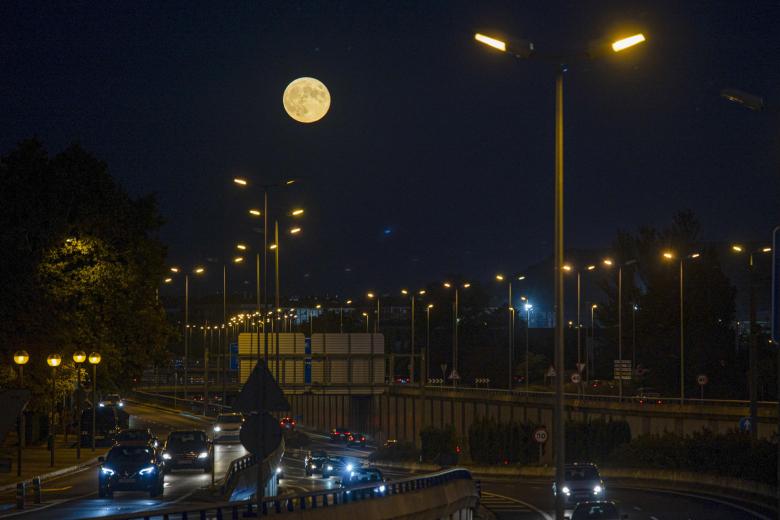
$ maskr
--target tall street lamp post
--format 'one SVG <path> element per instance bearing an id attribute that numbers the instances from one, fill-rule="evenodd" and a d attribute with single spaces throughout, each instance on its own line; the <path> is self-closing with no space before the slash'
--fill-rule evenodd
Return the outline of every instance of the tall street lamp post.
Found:
<path id="1" fill-rule="evenodd" d="M 623 267 L 636 264 L 635 258 L 624 262 L 619 263 L 618 268 L 618 334 L 618 359 L 622 360 L 623 356 L 623 319 L 622 304 L 623 282 Z M 622 400 L 623 392 L 623 381 L 622 377 L 618 380 L 619 386 L 619 399 Z M 604 265 L 611 267 L 616 263 L 610 258 L 603 260 Z"/>
<path id="2" fill-rule="evenodd" d="M 188 396 L 189 377 L 188 370 L 189 349 L 190 337 L 189 331 L 190 327 L 189 322 L 189 277 L 190 273 L 186 271 L 185 276 L 185 292 L 185 311 L 184 338 L 184 399 L 187 400 Z M 192 274 L 199 275 L 203 274 L 205 272 L 205 268 L 201 267 L 196 267 L 192 270 Z M 177 274 L 182 270 L 178 267 L 171 267 L 170 271 L 175 274 Z M 169 283 L 173 280 L 167 277 L 164 282 Z"/>
<path id="3" fill-rule="evenodd" d="M 101 355 L 97 352 L 91 352 L 88 357 L 88 361 L 92 366 L 92 411 L 91 445 L 91 449 L 94 453 L 96 445 L 96 415 L 98 406 L 97 405 L 97 387 L 96 370 L 97 366 L 101 361 Z"/>
<path id="4" fill-rule="evenodd" d="M 47 357 L 47 363 L 52 369 L 52 376 L 51 398 L 52 402 L 51 407 L 51 416 L 49 429 L 50 447 L 50 466 L 53 467 L 55 463 L 55 445 L 56 443 L 55 420 L 56 388 L 56 368 L 61 364 L 62 360 L 60 354 L 53 353 Z"/>
<path id="5" fill-rule="evenodd" d="M 423 385 L 427 384 L 428 380 L 430 376 L 430 359 L 431 355 L 430 350 L 430 312 L 434 305 L 429 303 L 426 307 L 426 355 L 425 353 L 426 361 L 426 371 L 423 383 Z"/>
<path id="6" fill-rule="evenodd" d="M 370 300 L 376 299 L 376 317 L 374 323 L 374 334 L 378 333 L 379 328 L 380 312 L 380 303 L 379 294 L 372 292 L 367 292 L 366 297 Z"/>
<path id="7" fill-rule="evenodd" d="M 526 321 L 525 356 L 525 391 L 527 397 L 529 390 L 529 379 L 530 375 L 529 364 L 530 366 L 529 357 L 529 340 L 530 318 L 530 314 L 533 308 L 532 304 L 526 300 L 526 303 L 524 304 L 524 308 L 526 312 Z"/>
<path id="8" fill-rule="evenodd" d="M 78 430 L 76 448 L 76 456 L 77 460 L 80 460 L 81 448 L 81 434 L 82 430 L 81 407 L 82 394 L 81 375 L 81 369 L 82 365 L 86 360 L 87 356 L 84 351 L 75 351 L 72 356 L 77 372 L 77 388 L 76 411 L 78 419 Z"/>
<path id="9" fill-rule="evenodd" d="M 415 302 L 416 298 L 415 294 L 406 289 L 402 289 L 401 293 L 406 296 L 410 296 L 411 308 L 410 339 L 410 360 L 408 369 L 409 371 L 410 385 L 414 385 L 415 377 L 415 356 L 416 352 L 415 345 Z M 426 290 L 419 290 L 418 294 L 422 296 L 426 294 Z"/>
<path id="10" fill-rule="evenodd" d="M 448 282 L 444 282 L 443 285 L 446 289 L 454 288 L 453 317 L 453 343 L 452 354 L 453 368 L 450 377 L 453 382 L 453 386 L 457 386 L 457 383 L 460 378 L 458 370 L 459 347 L 458 343 L 459 331 L 459 289 L 462 288 L 467 289 L 472 285 L 467 282 L 460 285 Z"/>
<path id="11" fill-rule="evenodd" d="M 22 472 L 22 452 L 24 444 L 25 430 L 24 417 L 24 407 L 20 411 L 17 424 L 17 476 L 21 476 Z M 25 350 L 21 350 L 14 353 L 13 359 L 19 370 L 19 388 L 24 389 L 24 366 L 29 360 L 29 355 Z"/>
<path id="12" fill-rule="evenodd" d="M 619 52 L 646 40 L 643 34 L 638 34 L 618 40 L 609 45 L 601 42 L 591 45 L 588 51 L 567 56 L 558 54 L 545 56 L 537 52 L 531 42 L 526 41 L 520 42 L 513 48 L 504 41 L 477 33 L 474 38 L 479 42 L 504 52 L 510 51 L 516 59 L 541 58 L 554 62 L 558 67 L 555 85 L 555 216 L 554 236 L 555 338 L 556 400 L 554 411 L 554 425 L 553 438 L 556 468 L 556 489 L 561 489 L 564 481 L 565 445 L 564 418 L 564 328 L 563 305 L 563 252 L 564 246 L 563 173 L 563 73 L 567 70 L 565 63 L 597 58 L 608 53 L 610 47 L 613 52 Z M 564 508 L 563 493 L 557 492 L 555 503 L 556 519 L 562 520 L 564 516 Z"/>
<path id="13" fill-rule="evenodd" d="M 758 348 L 758 333 L 755 291 L 754 255 L 772 253 L 772 247 L 765 247 L 754 250 L 738 244 L 731 245 L 732 252 L 738 254 L 748 252 L 748 268 L 749 278 L 748 282 L 749 302 L 749 384 L 750 416 L 751 426 L 750 431 L 751 439 L 755 442 L 758 438 L 757 396 Z"/>
<path id="14" fill-rule="evenodd" d="M 692 253 L 688 255 L 679 257 L 679 306 L 680 318 L 679 341 L 680 363 L 680 404 L 684 404 L 685 394 L 685 370 L 684 355 L 685 351 L 684 347 L 685 343 L 684 324 L 684 259 L 695 259 L 699 257 L 700 253 Z M 674 253 L 670 251 L 665 251 L 662 256 L 667 260 L 672 260 L 676 258 Z"/>
<path id="15" fill-rule="evenodd" d="M 515 311 L 513 304 L 512 289 L 512 276 L 507 280 L 503 274 L 496 274 L 495 279 L 499 282 L 507 281 L 508 299 L 508 365 L 509 369 L 508 384 L 508 389 L 512 391 L 513 381 L 513 368 L 514 346 L 515 342 L 514 335 Z M 521 275 L 516 278 L 521 281 L 526 277 Z"/>
<path id="16" fill-rule="evenodd" d="M 340 309 L 339 318 L 340 318 L 339 325 L 339 332 L 343 334 L 343 312 L 344 308 L 343 305 Z M 351 305 L 352 304 L 352 300 L 346 300 L 345 304 L 347 305 Z"/>
<path id="17" fill-rule="evenodd" d="M 595 331 L 594 325 L 595 321 L 595 312 L 598 307 L 598 304 L 591 304 L 591 325 L 590 329 L 591 347 L 591 351 L 592 352 L 588 353 L 586 348 L 586 365 L 590 360 L 590 367 L 588 370 L 588 379 L 595 379 L 595 349 L 594 345 Z"/>

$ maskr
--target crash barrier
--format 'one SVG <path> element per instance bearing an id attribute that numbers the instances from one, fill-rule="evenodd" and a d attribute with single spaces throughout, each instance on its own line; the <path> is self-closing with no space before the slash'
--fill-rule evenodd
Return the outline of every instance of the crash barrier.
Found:
<path id="1" fill-rule="evenodd" d="M 103 520 L 149 520 L 159 518 L 170 520 L 193 518 L 237 519 L 248 516 L 266 516 L 290 514 L 299 515 L 305 511 L 312 515 L 316 509 L 323 518 L 347 517 L 346 512 L 329 514 L 334 508 L 347 509 L 359 506 L 363 518 L 393 517 L 386 512 L 388 507 L 400 517 L 413 515 L 417 518 L 436 518 L 456 514 L 463 518 L 471 517 L 470 512 L 478 506 L 479 496 L 478 483 L 473 480 L 469 471 L 460 467 L 434 473 L 385 482 L 374 482 L 342 489 L 322 490 L 289 496 L 268 498 L 262 501 L 258 512 L 256 501 L 248 500 L 203 505 L 199 507 L 157 509 L 150 511 L 141 511 L 105 516 Z M 438 491 L 429 495 L 428 500 L 406 500 L 400 495 Z M 417 507 L 416 511 L 400 509 Z"/>
<path id="2" fill-rule="evenodd" d="M 285 450 L 285 443 L 283 438 L 278 447 L 262 461 L 260 469 L 258 471 L 257 456 L 250 454 L 232 461 L 225 475 L 221 489 L 222 499 L 234 501 L 247 499 L 255 494 L 257 489 L 258 472 L 263 483 L 263 495 L 268 496 L 277 496 L 278 482 L 275 469 L 280 466 Z"/>

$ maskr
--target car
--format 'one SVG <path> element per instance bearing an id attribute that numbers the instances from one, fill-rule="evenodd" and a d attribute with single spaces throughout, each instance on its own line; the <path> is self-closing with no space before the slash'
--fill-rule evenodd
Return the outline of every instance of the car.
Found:
<path id="1" fill-rule="evenodd" d="M 108 394 L 99 402 L 99 406 L 103 407 L 106 406 L 117 406 L 121 408 L 124 407 L 124 402 L 121 398 L 119 394 Z"/>
<path id="2" fill-rule="evenodd" d="M 564 480 L 561 490 L 565 504 L 574 504 L 585 501 L 602 500 L 606 498 L 606 489 L 603 481 L 600 476 L 597 466 L 591 463 L 574 463 L 565 465 Z M 553 482 L 553 495 L 557 496 L 556 484 Z"/>
<path id="3" fill-rule="evenodd" d="M 296 425 L 296 421 L 291 417 L 287 416 L 288 417 L 284 417 L 279 421 L 280 427 L 284 430 L 294 430 Z"/>
<path id="4" fill-rule="evenodd" d="M 349 446 L 356 446 L 365 447 L 366 443 L 366 437 L 362 433 L 356 432 L 351 432 L 346 439 L 346 444 Z"/>
<path id="5" fill-rule="evenodd" d="M 315 450 L 307 453 L 304 460 L 304 467 L 306 476 L 311 476 L 315 473 L 323 474 L 324 466 L 328 460 L 328 455 L 326 451 L 320 450 Z"/>
<path id="6" fill-rule="evenodd" d="M 330 433 L 330 440 L 333 442 L 346 442 L 347 437 L 351 434 L 350 430 L 344 427 L 338 427 L 332 429 Z"/>
<path id="7" fill-rule="evenodd" d="M 114 440 L 121 430 L 121 421 L 115 408 L 113 407 L 103 408 L 99 407 L 95 409 L 95 446 L 110 446 L 114 444 Z M 83 411 L 81 415 L 81 432 L 80 439 L 82 447 L 88 447 L 92 445 L 92 433 L 93 409 L 90 408 Z"/>
<path id="8" fill-rule="evenodd" d="M 396 448 L 398 445 L 398 440 L 396 439 L 387 439 L 383 445 L 384 450 L 385 449 L 389 449 Z"/>
<path id="9" fill-rule="evenodd" d="M 132 445 L 148 445 L 157 448 L 159 445 L 159 439 L 152 433 L 150 429 L 126 429 L 120 430 L 118 434 L 114 437 L 115 444 Z"/>
<path id="10" fill-rule="evenodd" d="M 207 473 L 211 472 L 213 465 L 213 446 L 206 433 L 201 430 L 178 430 L 170 432 L 164 445 L 162 455 L 165 470 L 170 472 L 176 469 L 201 469 Z"/>
<path id="11" fill-rule="evenodd" d="M 243 416 L 239 413 L 228 413 L 218 415 L 213 427 L 213 441 L 216 443 L 225 441 L 230 442 L 236 442 L 240 441 L 240 431 L 244 421 Z"/>
<path id="12" fill-rule="evenodd" d="M 637 390 L 637 394 L 634 398 L 640 405 L 649 404 L 664 404 L 663 400 L 660 393 L 651 388 L 646 387 L 642 387 Z"/>
<path id="13" fill-rule="evenodd" d="M 348 488 L 370 483 L 375 483 L 379 484 L 372 490 L 376 494 L 384 494 L 386 491 L 385 480 L 380 470 L 375 468 L 364 468 L 356 468 L 350 471 L 349 474 L 344 476 L 339 484 L 341 488 Z M 345 493 L 349 494 L 351 490 L 347 489 Z"/>
<path id="14" fill-rule="evenodd" d="M 628 514 L 620 515 L 614 502 L 608 501 L 588 501 L 578 503 L 570 516 L 564 517 L 573 520 L 622 520 L 628 518 Z"/>
<path id="15" fill-rule="evenodd" d="M 351 459 L 344 457 L 329 457 L 322 467 L 322 474 L 323 478 L 328 478 L 332 476 L 337 476 L 342 477 L 350 472 L 360 465 Z"/>
<path id="16" fill-rule="evenodd" d="M 98 495 L 102 498 L 107 497 L 112 499 L 115 491 L 148 491 L 151 498 L 162 496 L 164 489 L 164 474 L 161 461 L 156 449 L 150 446 L 142 445 L 120 445 L 111 448 L 106 457 L 99 457 L 98 479 Z"/>

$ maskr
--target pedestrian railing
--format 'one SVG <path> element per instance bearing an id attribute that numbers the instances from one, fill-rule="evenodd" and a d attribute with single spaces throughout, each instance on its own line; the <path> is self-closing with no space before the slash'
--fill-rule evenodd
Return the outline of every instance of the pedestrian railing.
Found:
<path id="1" fill-rule="evenodd" d="M 168 508 L 134 512 L 101 517 L 105 520 L 150 520 L 160 518 L 166 520 L 197 518 L 236 519 L 249 516 L 264 516 L 294 514 L 313 509 L 335 507 L 344 504 L 369 500 L 379 500 L 391 496 L 406 494 L 446 484 L 458 480 L 473 480 L 470 471 L 462 468 L 455 468 L 431 474 L 420 475 L 398 480 L 383 482 L 377 481 L 347 488 L 315 491 L 301 494 L 273 497 L 261 500 L 258 511 L 256 500 L 218 503 L 185 508 Z M 479 486 L 474 486 L 478 493 Z"/>

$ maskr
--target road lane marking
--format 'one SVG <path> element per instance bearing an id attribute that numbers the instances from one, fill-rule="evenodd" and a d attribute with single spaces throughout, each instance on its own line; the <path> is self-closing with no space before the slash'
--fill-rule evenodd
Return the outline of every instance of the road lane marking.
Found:
<path id="1" fill-rule="evenodd" d="M 74 486 L 65 486 L 67 487 L 53 488 L 47 488 L 43 487 L 41 488 L 41 492 L 54 492 L 65 491 L 72 488 Z"/>
<path id="2" fill-rule="evenodd" d="M 650 516 L 650 520 L 659 520 L 658 518 L 654 516 Z"/>
<path id="3" fill-rule="evenodd" d="M 502 509 L 498 511 L 507 512 L 513 511 L 518 512 L 531 511 L 535 512 L 541 516 L 546 520 L 554 520 L 551 516 L 543 511 L 528 503 L 518 499 L 490 492 L 483 491 L 480 502 L 484 504 L 487 509 L 492 510 L 494 509 L 489 505 L 485 504 L 486 500 L 489 502 L 495 501 L 496 505 Z M 524 509 L 519 509 L 515 504 L 514 509 L 507 509 L 509 503 L 520 504 Z"/>

